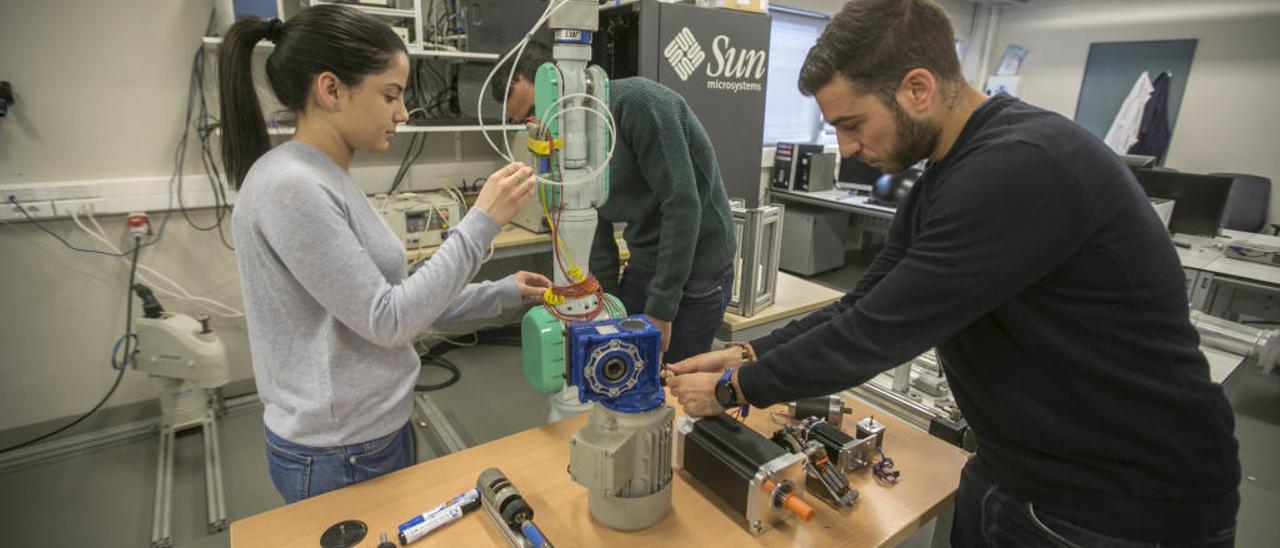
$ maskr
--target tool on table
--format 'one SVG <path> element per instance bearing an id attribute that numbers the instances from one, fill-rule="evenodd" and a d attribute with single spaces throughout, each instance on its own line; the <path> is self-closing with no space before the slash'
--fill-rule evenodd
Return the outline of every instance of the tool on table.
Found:
<path id="1" fill-rule="evenodd" d="M 364 522 L 357 520 L 346 520 L 335 524 L 326 529 L 320 539 L 321 548 L 348 548 L 355 547 L 360 541 L 364 539 L 368 531 L 367 526 Z"/>
<path id="2" fill-rule="evenodd" d="M 828 456 L 825 447 L 817 440 L 800 441 L 794 431 L 783 429 L 773 435 L 772 440 L 792 453 L 805 455 L 808 459 L 804 466 L 807 473 L 808 487 L 819 499 L 838 510 L 851 507 L 859 495 L 858 491 L 852 488 L 844 474 L 839 470 Z"/>
<path id="3" fill-rule="evenodd" d="M 480 506 L 478 489 L 473 488 L 424 513 L 409 520 L 398 527 L 398 537 L 401 545 L 407 545 L 422 538 L 431 532 L 461 518 L 466 513 Z"/>
<path id="4" fill-rule="evenodd" d="M 511 546 L 519 548 L 554 548 L 552 544 L 533 522 L 534 512 L 507 477 L 498 468 L 490 468 L 482 472 L 477 480 L 477 485 L 482 506 Z"/>
<path id="5" fill-rule="evenodd" d="M 380 541 L 376 548 L 395 548 L 395 544 L 389 541 L 386 533 L 382 533 L 380 536 Z"/>
<path id="6" fill-rule="evenodd" d="M 841 426 L 844 415 L 852 412 L 851 408 L 845 407 L 843 399 L 840 395 L 825 396 L 801 399 L 787 403 L 787 413 L 792 417 L 798 420 L 802 420 L 810 416 L 825 419 L 827 423 L 837 428 Z"/>

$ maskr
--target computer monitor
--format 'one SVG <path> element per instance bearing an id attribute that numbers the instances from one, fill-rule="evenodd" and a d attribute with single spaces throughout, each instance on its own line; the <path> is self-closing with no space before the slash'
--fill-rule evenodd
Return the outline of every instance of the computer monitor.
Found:
<path id="1" fill-rule="evenodd" d="M 872 186 L 882 175 L 881 171 L 852 157 L 841 158 L 836 181 L 837 186 L 844 187 L 851 187 L 857 190 L 870 191 Z"/>
<path id="2" fill-rule="evenodd" d="M 1145 193 L 1151 197 L 1171 199 L 1175 201 L 1174 208 L 1170 221 L 1170 230 L 1175 233 L 1210 236 L 1218 235 L 1233 180 L 1228 177 L 1172 172 L 1147 169 L 1136 169 L 1135 174 Z"/>

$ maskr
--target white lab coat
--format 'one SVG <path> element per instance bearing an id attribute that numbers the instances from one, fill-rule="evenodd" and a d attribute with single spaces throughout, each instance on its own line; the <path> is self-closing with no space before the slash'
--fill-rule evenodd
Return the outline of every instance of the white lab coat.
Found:
<path id="1" fill-rule="evenodd" d="M 1104 140 L 1107 145 L 1118 154 L 1126 154 L 1130 148 L 1137 142 L 1144 108 L 1154 90 L 1154 87 L 1149 76 L 1148 72 L 1144 71 L 1138 78 L 1119 110 Z"/>

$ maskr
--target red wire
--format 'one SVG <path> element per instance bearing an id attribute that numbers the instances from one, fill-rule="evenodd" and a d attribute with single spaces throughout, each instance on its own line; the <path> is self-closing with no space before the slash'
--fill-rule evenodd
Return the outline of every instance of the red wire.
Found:
<path id="1" fill-rule="evenodd" d="M 595 319 L 606 307 L 606 297 L 597 279 L 588 273 L 585 279 L 579 282 L 564 286 L 552 286 L 551 292 L 569 298 L 596 297 L 596 305 L 590 310 L 582 313 L 574 314 L 561 312 L 553 306 L 543 303 L 552 315 L 563 321 L 570 322 L 587 321 Z M 528 116 L 526 122 L 536 123 L 548 144 L 548 158 L 555 171 L 555 177 L 558 182 L 563 182 L 563 171 L 561 162 L 557 161 L 554 135 L 549 128 L 534 116 Z M 556 202 L 551 222 L 554 238 L 559 239 L 559 227 L 563 210 L 563 192 L 555 192 Z M 568 278 L 569 270 L 565 265 L 558 245 L 553 241 L 553 255 L 562 272 Z"/>
<path id="2" fill-rule="evenodd" d="M 531 115 L 526 118 L 526 122 L 530 122 L 536 124 L 537 128 L 541 130 L 539 137 L 544 137 L 548 144 L 548 158 L 551 163 L 556 163 L 555 156 L 555 144 L 554 137 L 551 133 L 549 128 L 539 120 L 536 116 Z M 560 253 L 559 246 L 553 240 L 553 255 L 562 272 L 567 275 L 569 270 L 564 263 Z M 551 220 L 553 234 L 553 238 L 558 240 L 559 212 L 559 208 L 555 207 L 556 212 Z"/>

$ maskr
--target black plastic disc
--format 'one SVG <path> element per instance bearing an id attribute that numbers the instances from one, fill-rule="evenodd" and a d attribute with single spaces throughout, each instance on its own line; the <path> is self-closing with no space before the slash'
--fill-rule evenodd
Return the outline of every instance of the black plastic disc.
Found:
<path id="1" fill-rule="evenodd" d="M 347 520 L 333 525 L 322 534 L 319 545 L 323 548 L 348 548 L 356 546 L 367 535 L 367 525 L 359 520 Z"/>

